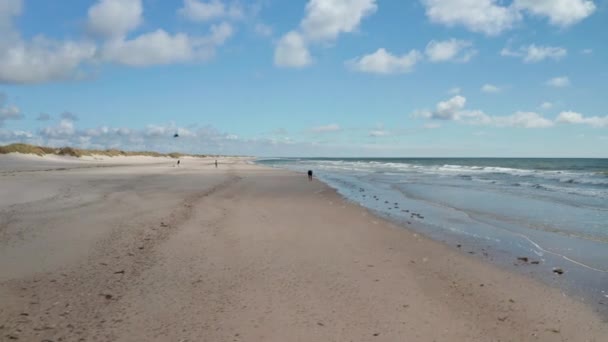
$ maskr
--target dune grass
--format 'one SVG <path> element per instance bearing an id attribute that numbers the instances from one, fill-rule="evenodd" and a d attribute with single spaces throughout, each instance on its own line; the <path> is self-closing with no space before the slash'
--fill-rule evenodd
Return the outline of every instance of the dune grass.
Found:
<path id="1" fill-rule="evenodd" d="M 71 157 L 94 156 L 94 155 L 101 156 L 115 157 L 122 156 L 139 156 L 162 157 L 168 157 L 177 159 L 185 156 L 198 157 L 206 157 L 209 155 L 195 154 L 184 154 L 175 152 L 169 153 L 162 153 L 150 151 L 126 151 L 114 149 L 103 150 L 87 149 L 81 149 L 70 147 L 53 148 L 19 143 L 4 146 L 0 146 L 0 154 L 16 153 L 29 154 L 34 154 L 39 156 L 50 155 L 73 156 Z"/>

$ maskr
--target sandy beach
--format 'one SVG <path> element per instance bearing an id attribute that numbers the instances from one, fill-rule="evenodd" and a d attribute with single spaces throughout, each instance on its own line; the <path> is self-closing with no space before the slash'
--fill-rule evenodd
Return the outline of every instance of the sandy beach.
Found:
<path id="1" fill-rule="evenodd" d="M 436 242 L 373 215 L 367 209 L 343 200 L 335 191 L 318 181 L 309 182 L 305 175 L 258 166 L 245 159 L 223 158 L 216 170 L 211 159 L 184 158 L 180 168 L 169 158 L 139 158 L 75 160 L 7 155 L 0 159 L 0 341 L 301 341 L 607 341 L 608 323 L 590 308 L 554 289 L 521 275 L 502 270 L 449 246 Z"/>

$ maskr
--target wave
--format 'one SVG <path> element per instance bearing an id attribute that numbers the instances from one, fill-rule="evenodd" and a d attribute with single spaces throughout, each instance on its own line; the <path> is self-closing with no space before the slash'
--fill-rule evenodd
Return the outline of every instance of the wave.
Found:
<path id="1" fill-rule="evenodd" d="M 269 163 L 288 167 L 297 170 L 304 171 L 311 168 L 324 172 L 337 172 L 363 176 L 372 174 L 390 177 L 399 177 L 405 180 L 419 181 L 429 177 L 439 177 L 443 179 L 458 181 L 472 181 L 506 187 L 532 188 L 543 191 L 557 191 L 572 194 L 580 194 L 586 196 L 593 196 L 608 197 L 608 171 L 565 170 L 549 169 L 533 169 L 499 166 L 477 165 L 468 165 L 444 163 L 430 164 L 388 160 L 313 160 L 292 158 L 294 159 L 270 160 Z"/>

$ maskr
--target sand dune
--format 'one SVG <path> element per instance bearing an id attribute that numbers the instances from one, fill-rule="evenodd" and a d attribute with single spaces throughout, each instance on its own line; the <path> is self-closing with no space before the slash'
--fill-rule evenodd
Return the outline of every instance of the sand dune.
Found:
<path id="1" fill-rule="evenodd" d="M 557 290 L 487 264 L 376 217 L 363 208 L 343 201 L 336 193 L 318 181 L 308 182 L 306 176 L 255 166 L 242 159 L 222 159 L 217 170 L 208 159 L 185 159 L 179 169 L 172 160 L 47 160 L 0 155 L 0 299 L 0 339 L 28 341 L 494 341 L 605 341 L 608 337 L 608 325 L 588 307 L 565 296 Z"/>

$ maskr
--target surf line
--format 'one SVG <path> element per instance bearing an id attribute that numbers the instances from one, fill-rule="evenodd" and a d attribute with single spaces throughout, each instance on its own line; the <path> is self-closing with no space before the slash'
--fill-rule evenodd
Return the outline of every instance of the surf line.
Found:
<path id="1" fill-rule="evenodd" d="M 588 269 L 598 272 L 604 273 L 608 273 L 608 270 L 606 270 L 598 269 L 580 262 L 572 259 L 564 255 L 550 251 L 546 250 L 539 245 L 539 244 L 532 240 L 528 237 L 522 234 L 516 233 L 516 234 L 525 239 L 535 246 L 535 247 L 544 252 L 547 253 L 560 257 L 568 261 Z"/>

